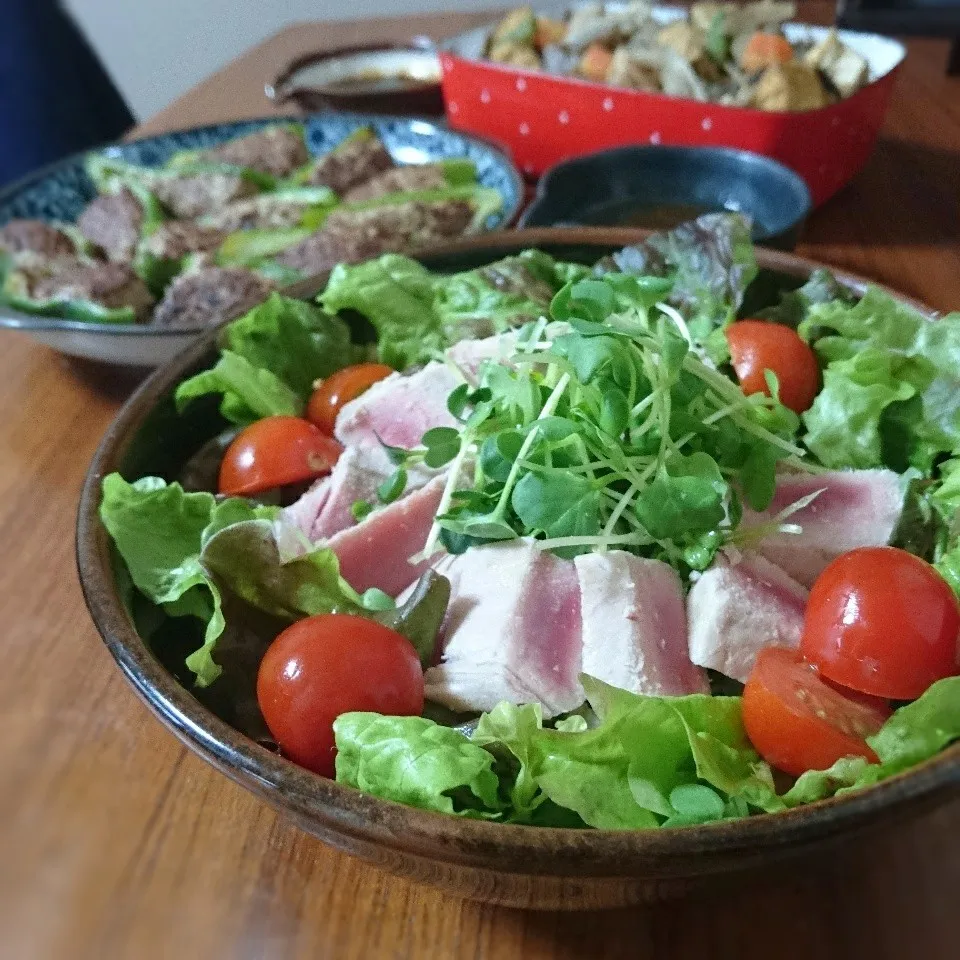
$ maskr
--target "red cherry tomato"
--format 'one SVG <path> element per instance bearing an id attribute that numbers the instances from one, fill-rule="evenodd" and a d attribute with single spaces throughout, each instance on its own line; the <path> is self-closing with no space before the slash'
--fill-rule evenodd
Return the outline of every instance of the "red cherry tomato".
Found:
<path id="1" fill-rule="evenodd" d="M 326 433 L 332 437 L 337 416 L 344 405 L 357 397 L 375 383 L 389 376 L 396 371 L 381 363 L 363 363 L 346 367 L 334 373 L 322 381 L 314 391 L 308 403 L 306 414 L 306 418 Z"/>
<path id="2" fill-rule="evenodd" d="M 759 753 L 773 766 L 791 775 L 798 776 L 808 770 L 826 769 L 843 756 L 861 756 L 874 763 L 878 759 L 864 739 L 878 731 L 890 714 L 889 709 L 866 705 L 845 696 L 836 689 L 822 682 L 815 669 L 796 651 L 770 647 L 761 651 L 743 691 L 743 724 L 750 740 Z"/>
<path id="3" fill-rule="evenodd" d="M 273 641 L 260 664 L 257 680 L 257 699 L 266 724 L 285 755 L 295 763 L 327 777 L 335 776 L 335 752 L 333 723 L 340 714 L 355 711 L 368 711 L 397 716 L 420 715 L 424 704 L 424 680 L 417 653 L 408 640 L 391 629 L 363 617 L 341 614 L 311 616 L 290 626 Z"/>
<path id="4" fill-rule="evenodd" d="M 771 395 L 763 373 L 766 369 L 772 371 L 778 379 L 780 401 L 796 413 L 802 413 L 812 405 L 819 386 L 819 368 L 815 354 L 793 329 L 781 324 L 755 320 L 744 320 L 732 324 L 726 331 L 732 364 L 745 394 L 763 393 Z"/>
<path id="5" fill-rule="evenodd" d="M 832 561 L 815 582 L 809 598 L 800 649 L 827 679 L 864 693 L 892 699 L 915 699 L 937 680 L 957 674 L 957 640 L 960 629 L 960 608 L 949 586 L 928 563 L 902 550 L 886 546 L 855 549 Z"/>
<path id="6" fill-rule="evenodd" d="M 227 448 L 219 471 L 219 493 L 233 495 L 247 495 L 321 476 L 331 470 L 342 452 L 341 446 L 311 423 L 294 416 L 273 416 L 255 422 L 241 432 Z"/>

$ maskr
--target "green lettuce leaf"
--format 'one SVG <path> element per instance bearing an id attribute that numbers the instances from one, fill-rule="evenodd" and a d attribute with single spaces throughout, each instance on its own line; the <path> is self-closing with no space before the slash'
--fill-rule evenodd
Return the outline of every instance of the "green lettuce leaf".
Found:
<path id="1" fill-rule="evenodd" d="M 348 328 L 342 321 L 326 313 L 313 304 L 274 293 L 268 300 L 227 326 L 223 334 L 224 347 L 242 356 L 257 367 L 270 370 L 302 398 L 308 398 L 317 378 L 324 377 L 353 362 L 355 358 Z"/>
<path id="2" fill-rule="evenodd" d="M 572 264 L 559 264 L 546 254 L 536 250 L 527 250 L 516 256 L 502 259 L 486 266 L 445 277 L 437 277 L 435 281 L 435 308 L 447 338 L 451 343 L 461 339 L 490 336 L 548 314 L 551 301 L 560 288 L 569 280 L 570 271 L 579 276 L 586 276 L 588 269 Z"/>
<path id="3" fill-rule="evenodd" d="M 510 795 L 511 819 L 522 822 L 529 822 L 537 809 L 547 798 L 541 791 L 534 775 L 536 763 L 535 743 L 543 725 L 542 710 L 539 704 L 530 704 L 518 706 L 502 701 L 492 710 L 481 717 L 470 740 L 479 746 L 486 747 L 500 759 L 506 754 L 513 758 L 512 765 L 516 767 L 509 787 Z"/>
<path id="4" fill-rule="evenodd" d="M 539 251 L 530 250 L 477 269 L 451 275 L 433 274 L 416 261 L 397 254 L 388 254 L 359 265 L 339 265 L 332 273 L 327 286 L 319 299 L 325 308 L 334 313 L 343 310 L 357 311 L 370 321 L 378 335 L 378 354 L 383 361 L 399 369 L 432 359 L 438 351 L 463 339 L 487 337 L 547 314 L 552 298 L 566 283 L 586 273 L 585 267 L 559 262 Z"/>
<path id="5" fill-rule="evenodd" d="M 865 788 L 932 757 L 960 738 L 960 677 L 951 677 L 934 683 L 919 699 L 897 710 L 878 732 L 866 740 L 880 759 L 878 764 L 871 764 L 861 758 L 842 758 L 826 771 L 807 771 L 782 798 L 790 807 Z"/>
<path id="6" fill-rule="evenodd" d="M 556 729 L 544 728 L 540 706 L 502 703 L 480 719 L 469 741 L 454 730 L 439 727 L 431 735 L 454 749 L 457 762 L 431 763 L 429 775 L 410 771 L 421 750 L 431 750 L 422 742 L 434 725 L 423 718 L 384 718 L 378 727 L 370 715 L 350 715 L 337 721 L 337 746 L 347 754 L 337 764 L 338 779 L 380 796 L 428 808 L 476 814 L 476 797 L 485 796 L 484 809 L 512 822 L 564 825 L 586 825 L 610 829 L 644 829 L 746 815 L 751 808 L 771 811 L 785 808 L 773 789 L 772 774 L 748 743 L 741 723 L 739 698 L 699 696 L 673 698 L 636 696 L 584 675 L 582 682 L 600 723 L 589 729 L 581 716 L 557 723 Z M 473 779 L 478 769 L 494 776 L 483 795 Z M 474 797 L 454 811 L 450 797 Z M 355 716 L 363 719 L 360 733 L 348 725 Z M 439 765 L 441 787 L 429 791 Z M 375 765 L 382 750 L 385 761 Z"/>
<path id="7" fill-rule="evenodd" d="M 378 353 L 382 361 L 400 370 L 415 363 L 425 362 L 446 345 L 438 315 L 434 307 L 434 281 L 429 271 L 416 261 L 397 254 L 388 254 L 356 266 L 338 265 L 332 273 L 326 288 L 319 298 L 323 307 L 332 313 L 344 310 L 354 310 L 364 315 L 376 329 L 378 336 Z"/>
<path id="8" fill-rule="evenodd" d="M 117 473 L 104 478 L 100 516 L 126 566 L 134 585 L 148 598 L 172 616 L 193 615 L 206 622 L 204 644 L 185 661 L 200 687 L 209 686 L 221 673 L 211 654 L 224 627 L 220 589 L 202 565 L 200 559 L 205 538 L 231 523 L 274 516 L 276 508 L 256 507 L 241 499 L 229 499 L 218 504 L 211 493 L 185 493 L 179 483 L 167 484 L 157 477 L 147 477 L 130 484 Z"/>
<path id="9" fill-rule="evenodd" d="M 824 304 L 843 303 L 851 306 L 857 301 L 849 290 L 837 281 L 831 272 L 822 267 L 813 271 L 808 280 L 799 289 L 782 292 L 776 306 L 758 311 L 756 315 L 761 318 L 796 328 L 807 319 L 814 307 Z"/>
<path id="10" fill-rule="evenodd" d="M 494 754 L 473 743 L 458 730 L 440 725 L 421 717 L 387 717 L 370 713 L 346 713 L 336 719 L 334 729 L 337 750 L 336 775 L 338 781 L 384 798 L 423 809 L 475 818 L 498 818 L 503 808 L 499 793 L 499 779 L 493 768 Z"/>
<path id="11" fill-rule="evenodd" d="M 878 288 L 872 287 L 856 305 L 839 300 L 814 306 L 798 330 L 813 345 L 824 366 L 824 387 L 804 419 L 807 445 L 827 466 L 868 467 L 885 466 L 902 472 L 909 465 L 928 473 L 938 456 L 960 448 L 960 313 L 950 314 L 933 323 Z"/>
<path id="12" fill-rule="evenodd" d="M 304 544 L 305 551 L 286 552 L 278 541 L 271 520 L 249 519 L 232 523 L 206 537 L 200 556 L 201 565 L 224 586 L 249 604 L 268 613 L 291 621 L 323 613 L 360 613 L 362 600 L 341 576 L 336 555 L 328 548 Z"/>
<path id="13" fill-rule="evenodd" d="M 749 220 L 737 214 L 706 214 L 667 232 L 655 234 L 643 243 L 625 249 L 613 257 L 616 267 L 623 272 L 643 276 L 671 276 L 675 279 L 669 301 L 685 315 L 693 338 L 702 343 L 714 329 L 732 322 L 750 284 L 758 273 Z"/>
<path id="14" fill-rule="evenodd" d="M 315 381 L 352 362 L 355 354 L 346 324 L 314 305 L 273 293 L 268 300 L 227 326 L 221 336 L 222 355 L 216 366 L 181 383 L 176 391 L 176 402 L 181 408 L 195 398 L 210 393 L 223 394 L 221 409 L 228 421 L 243 425 L 261 417 L 279 414 L 300 415 Z"/>
<path id="15" fill-rule="evenodd" d="M 891 775 L 930 758 L 960 737 L 960 677 L 952 677 L 935 682 L 918 700 L 900 708 L 868 742 L 879 758 L 885 775 Z"/>
<path id="16" fill-rule="evenodd" d="M 182 410 L 194 399 L 212 393 L 222 393 L 221 411 L 226 419 L 234 423 L 243 425 L 268 416 L 281 415 L 300 416 L 304 405 L 300 397 L 268 369 L 256 367 L 243 357 L 228 350 L 224 350 L 215 366 L 184 381 L 176 388 L 175 399 L 178 410 Z"/>

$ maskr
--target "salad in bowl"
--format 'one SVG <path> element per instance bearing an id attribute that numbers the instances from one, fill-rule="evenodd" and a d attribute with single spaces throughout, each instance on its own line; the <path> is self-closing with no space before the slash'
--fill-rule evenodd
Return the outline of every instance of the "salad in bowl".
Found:
<path id="1" fill-rule="evenodd" d="M 198 449 L 178 476 L 105 476 L 99 513 L 118 554 L 124 600 L 140 634 L 193 694 L 234 727 L 302 767 L 377 797 L 466 819 L 545 827 L 656 830 L 776 813 L 865 788 L 932 757 L 960 738 L 960 540 L 955 520 L 960 488 L 960 313 L 931 321 L 878 287 L 853 292 L 824 269 L 772 296 L 762 289 L 747 222 L 718 213 L 650 237 L 586 267 L 533 249 L 458 274 L 435 272 L 397 253 L 335 270 L 315 303 L 274 296 L 221 331 L 217 362 L 180 382 L 175 402 L 186 417 L 202 405 L 217 408 L 222 433 Z"/>

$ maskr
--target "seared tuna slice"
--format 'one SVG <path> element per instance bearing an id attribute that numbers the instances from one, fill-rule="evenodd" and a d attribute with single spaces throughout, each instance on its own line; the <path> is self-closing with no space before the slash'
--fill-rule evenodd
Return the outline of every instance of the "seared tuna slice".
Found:
<path id="1" fill-rule="evenodd" d="M 774 517 L 794 503 L 818 490 L 823 490 L 809 505 L 786 517 L 785 523 L 802 527 L 802 534 L 772 532 L 756 545 L 759 552 L 805 586 L 810 586 L 830 561 L 845 552 L 859 547 L 884 545 L 888 543 L 898 523 L 903 507 L 904 491 L 898 476 L 888 469 L 835 471 L 818 474 L 784 474 L 779 477 L 773 502 L 762 515 L 745 509 L 741 526 L 747 528 L 772 523 Z"/>
<path id="2" fill-rule="evenodd" d="M 329 545 L 338 557 L 342 576 L 359 592 L 376 587 L 394 597 L 400 593 L 430 568 L 430 562 L 410 563 L 410 558 L 422 551 L 435 518 L 446 480 L 441 475 L 422 488 L 385 507 L 374 511 L 358 524 L 338 533 L 329 540 Z"/>
<path id="3" fill-rule="evenodd" d="M 331 537 L 356 523 L 351 507 L 358 501 L 365 501 L 377 506 L 377 489 L 396 469 L 380 446 L 356 446 L 346 448 L 329 476 L 317 482 L 295 503 L 286 509 L 285 514 L 314 542 Z M 434 471 L 409 469 L 405 495 L 417 490 L 436 476 Z"/>
<path id="4" fill-rule="evenodd" d="M 573 563 L 537 549 L 532 541 L 524 539 L 472 548 L 461 555 L 445 558 L 435 568 L 451 581 L 451 597 L 442 637 L 442 663 L 425 671 L 426 697 L 458 711 L 489 710 L 503 699 L 518 704 L 540 702 L 547 717 L 577 708 L 585 699 L 578 679 L 581 663 L 580 591 Z"/>
<path id="5" fill-rule="evenodd" d="M 677 573 L 667 564 L 659 560 L 643 559 L 622 551 L 581 555 L 574 560 L 579 582 L 583 629 L 583 672 L 622 689 L 638 694 L 671 696 L 710 692 L 705 673 L 692 663 L 688 652 L 687 623 L 682 586 Z"/>
<path id="6" fill-rule="evenodd" d="M 802 632 L 808 591 L 781 569 L 758 554 L 744 553 L 734 560 L 719 556 L 711 568 L 704 572 L 693 586 L 687 599 L 690 659 L 696 664 L 715 670 L 734 679 L 745 682 L 761 649 L 770 645 L 794 649 L 798 646 Z"/>
<path id="7" fill-rule="evenodd" d="M 380 446 L 380 442 L 408 449 L 419 445 L 424 433 L 431 428 L 456 426 L 456 421 L 447 409 L 447 400 L 450 394 L 462 381 L 455 372 L 442 363 L 432 362 L 421 370 L 411 375 L 394 374 L 374 384 L 365 392 L 342 408 L 336 421 L 335 436 L 346 447 L 357 445 Z"/>

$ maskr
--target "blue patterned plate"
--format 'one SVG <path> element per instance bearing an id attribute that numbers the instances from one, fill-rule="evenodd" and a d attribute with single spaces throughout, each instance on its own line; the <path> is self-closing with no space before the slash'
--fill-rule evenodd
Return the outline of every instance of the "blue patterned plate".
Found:
<path id="1" fill-rule="evenodd" d="M 503 209 L 486 220 L 487 231 L 509 227 L 523 203 L 523 183 L 516 169 L 501 150 L 481 140 L 451 130 L 432 120 L 333 113 L 324 113 L 301 117 L 275 117 L 185 130 L 104 148 L 102 152 L 129 162 L 150 166 L 163 165 L 176 150 L 208 148 L 270 125 L 293 119 L 305 125 L 309 150 L 316 155 L 324 155 L 358 127 L 371 126 L 398 163 L 423 163 L 449 158 L 468 158 L 475 163 L 479 185 L 496 189 L 503 198 Z M 153 329 L 148 326 L 98 324 L 27 316 L 0 305 L 0 328 L 23 329 L 39 341 L 69 355 L 132 366 L 156 366 L 165 362 L 194 340 L 203 330 Z M 0 226 L 15 217 L 73 222 L 97 192 L 84 170 L 84 153 L 33 174 L 0 192 Z"/>

